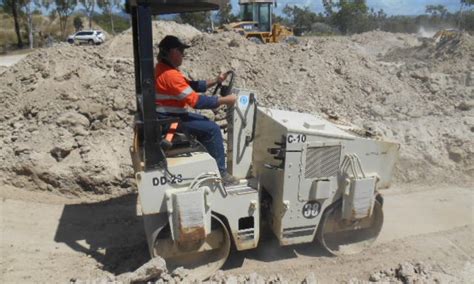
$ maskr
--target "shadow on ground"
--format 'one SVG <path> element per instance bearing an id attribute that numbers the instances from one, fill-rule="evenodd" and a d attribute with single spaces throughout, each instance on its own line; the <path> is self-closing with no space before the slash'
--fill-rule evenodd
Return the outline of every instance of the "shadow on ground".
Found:
<path id="1" fill-rule="evenodd" d="M 297 245 L 285 246 L 280 246 L 278 240 L 273 236 L 271 231 L 266 231 L 266 234 L 261 239 L 257 248 L 251 250 L 243 251 L 232 250 L 228 259 L 222 268 L 224 270 L 229 270 L 243 266 L 244 259 L 251 259 L 266 262 L 274 262 L 286 259 L 296 259 L 300 255 L 316 257 L 331 257 L 332 255 L 325 250 L 318 242 Z"/>
<path id="2" fill-rule="evenodd" d="M 64 243 L 76 251 L 81 252 L 94 258 L 98 263 L 102 264 L 102 269 L 110 272 L 116 275 L 121 273 L 133 271 L 149 260 L 149 256 L 147 248 L 143 223 L 142 218 L 136 214 L 137 195 L 132 194 L 96 203 L 65 205 L 55 236 L 55 241 Z"/>
<path id="3" fill-rule="evenodd" d="M 64 243 L 76 251 L 89 255 L 102 265 L 102 269 L 117 275 L 126 272 L 132 272 L 148 261 L 149 257 L 142 218 L 136 214 L 137 195 L 132 194 L 95 203 L 65 205 L 55 236 L 55 241 Z M 269 230 L 264 230 L 268 233 L 263 235 L 258 248 L 246 251 L 237 251 L 233 249 L 222 269 L 226 270 L 242 266 L 245 258 L 268 262 L 294 258 L 299 254 L 314 256 L 330 256 L 318 243 L 280 247 L 276 239 Z"/>

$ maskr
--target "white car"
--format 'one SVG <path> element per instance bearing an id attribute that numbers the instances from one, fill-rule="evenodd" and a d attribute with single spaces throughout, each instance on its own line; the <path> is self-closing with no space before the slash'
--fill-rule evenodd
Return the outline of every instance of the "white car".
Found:
<path id="1" fill-rule="evenodd" d="M 77 42 L 77 43 L 100 44 L 104 42 L 105 40 L 105 36 L 103 32 L 102 31 L 94 30 L 89 30 L 85 31 L 80 31 L 68 37 L 67 41 L 72 44 Z"/>

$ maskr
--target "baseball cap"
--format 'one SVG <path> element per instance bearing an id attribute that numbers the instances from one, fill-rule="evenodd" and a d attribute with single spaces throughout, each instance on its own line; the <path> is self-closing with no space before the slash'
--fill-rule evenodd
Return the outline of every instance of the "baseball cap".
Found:
<path id="1" fill-rule="evenodd" d="M 168 50 L 174 48 L 180 48 L 185 49 L 190 47 L 191 46 L 184 43 L 177 37 L 171 35 L 167 35 L 161 40 L 158 46 L 159 48 Z"/>

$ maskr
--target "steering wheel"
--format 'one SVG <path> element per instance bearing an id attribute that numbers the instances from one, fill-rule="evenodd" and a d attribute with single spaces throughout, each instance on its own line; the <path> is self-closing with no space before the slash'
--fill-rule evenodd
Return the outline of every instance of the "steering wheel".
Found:
<path id="1" fill-rule="evenodd" d="M 230 94 L 232 90 L 234 79 L 235 74 L 233 71 L 229 71 L 228 70 L 227 75 L 230 75 L 229 85 L 223 85 L 222 83 L 218 83 L 215 88 L 213 92 L 213 95 L 215 95 L 220 88 L 220 96 L 224 97 Z"/>

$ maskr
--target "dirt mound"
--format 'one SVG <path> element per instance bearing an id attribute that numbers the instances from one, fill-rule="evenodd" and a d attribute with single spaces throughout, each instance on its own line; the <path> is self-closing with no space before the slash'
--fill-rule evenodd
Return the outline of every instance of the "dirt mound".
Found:
<path id="1" fill-rule="evenodd" d="M 354 46 L 359 49 L 361 54 L 369 55 L 374 56 L 384 55 L 389 51 L 396 48 L 410 48 L 415 47 L 420 45 L 421 43 L 418 38 L 414 37 L 413 35 L 400 33 L 392 33 L 380 31 L 371 31 L 373 32 L 368 32 L 351 36 L 350 39 L 358 45 Z"/>
<path id="2" fill-rule="evenodd" d="M 38 50 L 4 73 L 1 79 L 2 113 L 0 120 L 1 146 L 0 157 L 1 182 L 21 187 L 32 183 L 43 189 L 78 193 L 84 191 L 105 192 L 112 188 L 130 188 L 131 167 L 128 162 L 128 150 L 131 119 L 134 109 L 130 96 L 133 92 L 133 63 L 129 61 L 108 59 L 101 55 L 106 50 L 102 47 L 85 47 L 62 44 L 52 48 Z"/>
<path id="3" fill-rule="evenodd" d="M 440 62 L 451 60 L 460 60 L 466 63 L 473 60 L 474 54 L 474 38 L 467 33 L 459 32 L 450 35 L 442 36 L 438 38 L 424 38 L 421 45 L 412 47 L 404 47 L 392 48 L 392 50 L 382 57 L 383 60 L 390 61 L 401 61 L 409 63 L 414 61 L 422 61 L 429 64 L 434 65 Z"/>
<path id="4" fill-rule="evenodd" d="M 387 137 L 401 144 L 400 161 L 397 168 L 396 179 L 403 182 L 469 181 L 473 171 L 472 115 L 472 103 L 469 99 L 473 90 L 472 86 L 461 83 L 460 72 L 441 72 L 431 73 L 422 65 L 412 66 L 408 71 L 406 66 L 397 63 L 381 61 L 366 51 L 376 47 L 380 50 L 386 50 L 394 41 L 401 45 L 412 46 L 420 43 L 414 36 L 375 32 L 349 37 L 320 37 L 300 40 L 300 45 L 275 44 L 271 45 L 256 45 L 236 38 L 235 34 L 203 35 L 193 41 L 194 47 L 189 50 L 188 57 L 193 59 L 185 62 L 184 70 L 189 70 L 189 76 L 200 78 L 214 74 L 221 70 L 232 68 L 239 76 L 235 85 L 256 90 L 261 105 L 306 112 L 335 112 L 344 120 L 378 131 Z M 465 73 L 470 71 L 469 63 L 455 66 Z"/>
<path id="5" fill-rule="evenodd" d="M 190 40 L 195 37 L 201 34 L 201 32 L 195 28 L 190 25 L 186 24 L 182 25 L 172 21 L 155 21 L 152 23 L 153 35 L 153 42 L 158 43 L 165 36 L 171 34 L 175 35 L 184 40 Z M 132 30 L 129 29 L 114 37 L 108 44 L 109 46 L 107 52 L 105 53 L 107 57 L 133 58 Z"/>
<path id="6" fill-rule="evenodd" d="M 472 56 L 453 66 L 416 64 L 376 59 L 393 46 L 400 48 L 412 48 L 420 44 L 414 36 L 375 32 L 349 37 L 323 37 L 302 39 L 298 45 L 281 44 L 257 45 L 234 33 L 203 34 L 191 27 L 170 22 L 155 22 L 153 42 L 158 42 L 166 33 L 175 34 L 192 41 L 193 47 L 188 50 L 183 71 L 193 78 L 210 78 L 225 70 L 232 69 L 237 73 L 236 86 L 257 90 L 260 105 L 304 112 L 337 114 L 342 120 L 372 129 L 401 144 L 401 154 L 395 180 L 406 182 L 471 182 L 474 173 L 472 95 L 474 82 Z M 131 142 L 133 118 L 135 107 L 131 32 L 127 31 L 101 46 L 74 46 L 63 44 L 47 49 L 37 50 L 16 65 L 2 72 L 0 79 L 0 91 L 3 101 L 0 118 L 0 172 L 0 183 L 23 187 L 31 185 L 47 190 L 80 193 L 86 191 L 98 193 L 132 190 L 133 178 L 128 149 Z M 472 49 L 472 41 L 466 39 L 462 45 Z"/>
<path id="7" fill-rule="evenodd" d="M 40 49 L 32 53 L 14 67 L 0 70 L 2 75 L 0 92 L 4 102 L 0 119 L 0 132 L 1 142 L 0 161 L 2 161 L 0 183 L 11 184 L 21 188 L 30 185 L 46 190 L 77 194 L 84 192 L 93 192 L 98 193 L 127 191 L 132 189 L 133 177 L 128 151 L 131 141 L 131 127 L 135 108 L 134 101 L 134 74 L 131 29 L 100 46 L 74 46 L 67 44 L 60 44 L 48 49 Z M 153 22 L 154 42 L 158 43 L 165 34 L 174 33 L 187 40 L 201 33 L 189 25 L 180 25 L 173 22 Z"/>

